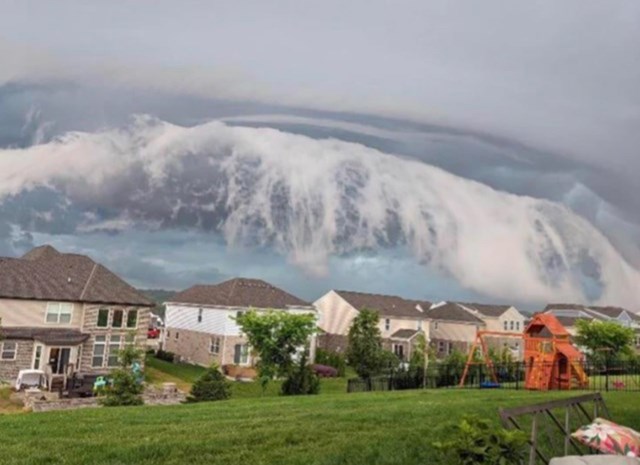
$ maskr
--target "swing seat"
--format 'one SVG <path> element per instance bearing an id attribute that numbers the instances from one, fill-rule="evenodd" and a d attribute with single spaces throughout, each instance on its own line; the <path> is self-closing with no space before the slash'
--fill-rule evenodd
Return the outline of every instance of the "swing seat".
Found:
<path id="1" fill-rule="evenodd" d="M 480 383 L 480 388 L 483 389 L 494 389 L 499 388 L 501 387 L 500 383 L 493 382 L 489 381 L 485 381 L 485 382 Z"/>

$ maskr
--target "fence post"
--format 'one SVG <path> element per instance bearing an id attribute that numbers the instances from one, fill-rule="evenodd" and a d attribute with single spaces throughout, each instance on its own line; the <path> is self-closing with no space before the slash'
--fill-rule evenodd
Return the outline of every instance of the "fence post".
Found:
<path id="1" fill-rule="evenodd" d="M 516 362 L 515 367 L 515 376 L 516 390 L 519 390 L 519 380 L 521 369 L 520 363 L 518 362 Z"/>
<path id="2" fill-rule="evenodd" d="M 608 354 L 605 358 L 605 391 L 608 392 L 609 392 L 609 359 Z"/>

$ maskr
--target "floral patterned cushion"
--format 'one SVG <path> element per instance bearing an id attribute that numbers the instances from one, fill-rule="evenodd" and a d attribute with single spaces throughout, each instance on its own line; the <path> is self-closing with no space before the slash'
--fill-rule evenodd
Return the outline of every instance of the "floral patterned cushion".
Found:
<path id="1" fill-rule="evenodd" d="M 632 429 L 617 424 L 601 418 L 596 418 L 592 424 L 584 426 L 572 434 L 573 437 L 583 444 L 604 453 L 619 455 L 625 455 L 629 457 L 640 457 L 640 434 Z"/>

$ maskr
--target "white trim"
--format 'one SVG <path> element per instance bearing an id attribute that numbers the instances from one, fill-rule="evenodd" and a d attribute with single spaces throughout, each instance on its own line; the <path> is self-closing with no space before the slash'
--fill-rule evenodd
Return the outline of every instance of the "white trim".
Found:
<path id="1" fill-rule="evenodd" d="M 42 363 L 44 359 L 45 352 L 46 346 L 42 344 L 35 343 L 33 352 L 32 357 L 32 361 L 31 365 L 32 369 L 38 369 L 42 369 Z M 35 367 L 35 363 L 37 350 L 39 348 L 41 349 L 39 365 L 37 368 Z"/>
<path id="2" fill-rule="evenodd" d="M 75 306 L 73 302 L 66 302 L 48 301 L 45 309 L 44 320 L 44 325 L 71 325 L 73 321 L 74 309 Z M 53 305 L 58 305 L 57 318 L 56 322 L 48 322 L 49 308 Z M 62 314 L 62 305 L 70 306 L 69 322 L 62 323 L 60 320 Z"/>

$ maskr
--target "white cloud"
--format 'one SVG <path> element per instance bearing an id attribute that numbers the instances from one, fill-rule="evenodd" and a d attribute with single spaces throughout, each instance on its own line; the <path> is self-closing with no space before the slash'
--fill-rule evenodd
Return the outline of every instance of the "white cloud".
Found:
<path id="1" fill-rule="evenodd" d="M 88 208 L 113 201 L 115 188 L 120 196 L 117 206 L 126 220 L 144 222 L 157 227 L 170 218 L 192 228 L 201 228 L 205 216 L 220 222 L 213 225 L 231 245 L 273 246 L 306 272 L 318 275 L 326 272 L 329 256 L 407 243 L 417 260 L 425 261 L 431 269 L 450 275 L 469 289 L 499 298 L 535 301 L 586 300 L 584 277 L 590 277 L 602 287 L 601 302 L 634 305 L 639 297 L 637 287 L 640 276 L 590 223 L 555 203 L 503 193 L 416 161 L 406 160 L 356 144 L 332 140 L 317 140 L 274 130 L 226 126 L 219 121 L 186 128 L 141 117 L 129 128 L 92 133 L 72 133 L 53 142 L 24 149 L 0 150 L 0 198 L 42 185 L 51 186 L 64 192 L 71 200 Z M 189 171 L 188 161 L 197 159 L 197 170 Z M 110 224 L 127 225 L 122 220 Z"/>

